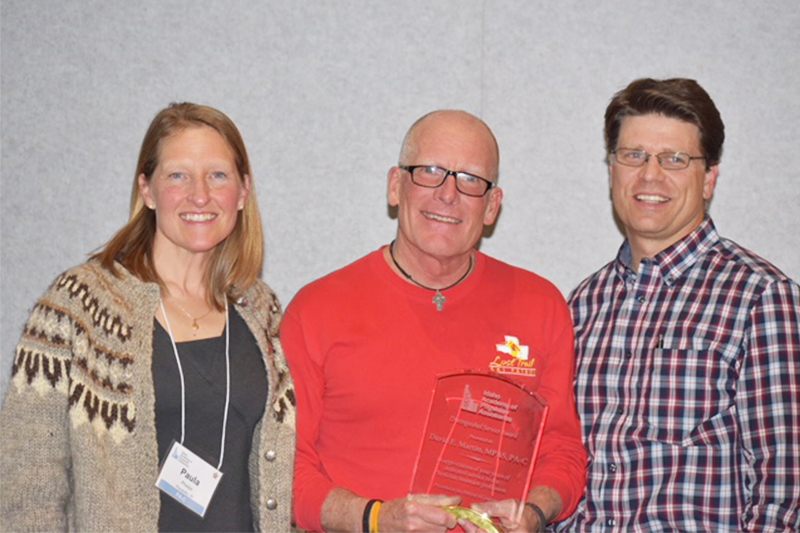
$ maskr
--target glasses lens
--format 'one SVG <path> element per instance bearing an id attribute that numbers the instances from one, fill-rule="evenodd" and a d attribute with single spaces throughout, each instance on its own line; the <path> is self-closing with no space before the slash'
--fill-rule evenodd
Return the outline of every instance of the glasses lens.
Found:
<path id="1" fill-rule="evenodd" d="M 457 189 L 464 194 L 472 196 L 483 196 L 489 187 L 489 182 L 479 177 L 466 173 L 459 173 L 456 175 L 457 179 Z"/>
<path id="2" fill-rule="evenodd" d="M 443 181 L 445 174 L 445 170 L 434 166 L 421 166 L 413 169 L 412 178 L 416 184 L 427 187 L 438 187 Z"/>
<path id="3" fill-rule="evenodd" d="M 640 150 L 622 149 L 618 149 L 615 153 L 615 159 L 621 164 L 628 166 L 638 167 L 644 165 L 649 157 L 646 152 Z"/>
<path id="4" fill-rule="evenodd" d="M 676 153 L 665 153 L 659 154 L 658 158 L 661 165 L 664 169 L 673 170 L 678 170 L 687 168 L 692 158 L 687 154 L 680 152 Z"/>

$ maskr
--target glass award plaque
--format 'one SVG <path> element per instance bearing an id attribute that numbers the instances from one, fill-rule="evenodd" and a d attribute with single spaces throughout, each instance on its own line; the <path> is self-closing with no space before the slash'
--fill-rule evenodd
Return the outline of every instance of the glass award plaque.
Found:
<path id="1" fill-rule="evenodd" d="M 514 499 L 524 503 L 530 488 L 531 477 L 548 409 L 546 402 L 538 395 L 500 374 L 481 371 L 463 371 L 438 376 L 429 409 L 428 417 L 412 479 L 411 493 L 458 495 L 462 498 L 462 506 L 467 508 L 473 503 Z"/>

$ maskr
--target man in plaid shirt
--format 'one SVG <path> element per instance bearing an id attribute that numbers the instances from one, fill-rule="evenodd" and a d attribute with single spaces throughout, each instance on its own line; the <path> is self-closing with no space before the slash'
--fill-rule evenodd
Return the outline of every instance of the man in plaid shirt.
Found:
<path id="1" fill-rule="evenodd" d="M 616 94 L 605 112 L 605 136 L 613 206 L 627 237 L 614 260 L 580 284 L 569 297 L 576 334 L 576 393 L 589 460 L 586 496 L 572 517 L 562 524 L 563 529 L 637 531 L 800 531 L 800 288 L 776 267 L 733 242 L 720 237 L 706 209 L 716 186 L 725 130 L 713 101 L 695 81 L 686 79 L 640 79 Z"/>

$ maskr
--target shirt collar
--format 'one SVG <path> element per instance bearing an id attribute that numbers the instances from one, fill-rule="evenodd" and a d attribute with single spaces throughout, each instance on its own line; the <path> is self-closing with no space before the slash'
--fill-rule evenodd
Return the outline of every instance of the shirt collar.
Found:
<path id="1" fill-rule="evenodd" d="M 719 239 L 719 235 L 711 218 L 707 215 L 699 226 L 685 237 L 659 253 L 653 259 L 648 259 L 660 273 L 663 281 L 666 285 L 671 285 L 679 278 L 707 252 Z M 632 262 L 632 253 L 627 238 L 619 249 L 615 263 L 615 268 L 618 276 L 624 280 L 633 270 L 631 266 Z"/>

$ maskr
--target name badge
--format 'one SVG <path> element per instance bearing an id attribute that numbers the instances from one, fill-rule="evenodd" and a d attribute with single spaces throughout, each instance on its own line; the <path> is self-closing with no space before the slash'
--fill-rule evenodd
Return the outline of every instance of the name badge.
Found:
<path id="1" fill-rule="evenodd" d="M 190 510 L 203 517 L 223 475 L 220 471 L 179 443 L 174 441 L 172 446 L 162 465 L 156 484 L 159 489 L 179 502 Z"/>

